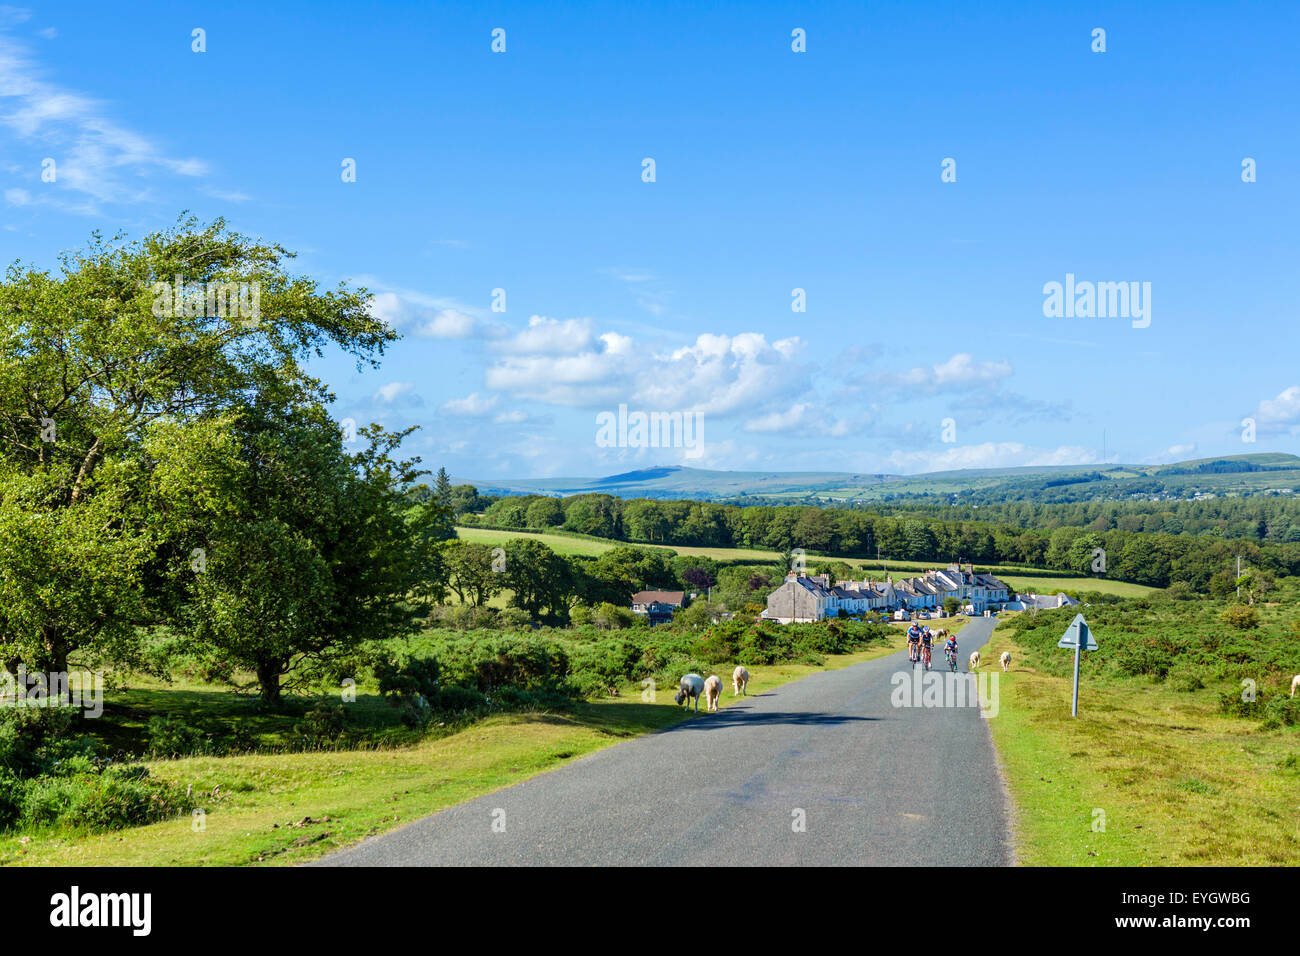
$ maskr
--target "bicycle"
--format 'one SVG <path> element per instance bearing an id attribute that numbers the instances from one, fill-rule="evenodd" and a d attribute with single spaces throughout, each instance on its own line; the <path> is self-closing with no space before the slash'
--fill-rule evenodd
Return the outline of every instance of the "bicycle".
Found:
<path id="1" fill-rule="evenodd" d="M 914 669 L 919 660 L 920 655 L 919 650 L 919 642 L 915 642 L 909 641 L 908 654 L 909 652 L 909 661 Z"/>
<path id="2" fill-rule="evenodd" d="M 950 650 L 946 650 L 945 654 L 952 672 L 956 673 L 958 668 L 957 659 L 957 652 Z"/>
<path id="3" fill-rule="evenodd" d="M 932 670 L 931 655 L 931 649 L 930 645 L 922 645 L 923 663 L 924 670 Z"/>

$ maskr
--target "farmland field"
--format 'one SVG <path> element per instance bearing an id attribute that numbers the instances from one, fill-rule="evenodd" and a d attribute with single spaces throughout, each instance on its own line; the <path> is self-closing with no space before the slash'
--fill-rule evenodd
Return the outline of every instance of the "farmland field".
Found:
<path id="1" fill-rule="evenodd" d="M 593 539 L 545 532 L 515 531 L 457 526 L 458 537 L 467 541 L 495 546 L 514 538 L 538 540 L 560 554 L 596 556 L 618 546 L 630 545 L 641 548 L 657 547 L 684 555 L 706 557 L 723 562 L 748 563 L 777 563 L 783 559 L 777 552 L 765 550 L 652 545 L 619 541 Z M 1137 597 L 1152 593 L 1157 589 L 1129 582 L 1066 575 L 1035 569 L 979 565 L 978 570 L 992 572 L 1016 589 L 1047 593 L 1055 593 L 1062 590 L 1096 591 L 1126 597 Z M 937 562 L 882 561 L 850 558 L 824 558 L 808 555 L 810 565 L 822 560 L 843 561 L 853 567 L 880 578 L 887 574 L 904 576 L 918 574 L 935 567 Z"/>

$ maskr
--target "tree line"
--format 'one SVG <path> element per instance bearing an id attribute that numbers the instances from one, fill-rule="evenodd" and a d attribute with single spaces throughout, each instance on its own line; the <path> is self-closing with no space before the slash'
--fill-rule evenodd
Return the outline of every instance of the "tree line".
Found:
<path id="1" fill-rule="evenodd" d="M 1163 588 L 1177 581 L 1201 593 L 1209 592 L 1212 578 L 1233 574 L 1238 554 L 1246 563 L 1286 577 L 1300 573 L 1300 543 L 1175 533 L 1166 528 L 1111 527 L 1108 513 L 1104 531 L 1096 517 L 1087 525 L 1061 523 L 1057 528 L 1021 527 L 1008 521 L 950 520 L 933 514 L 896 509 L 892 514 L 873 513 L 864 509 L 787 505 L 736 505 L 692 500 L 622 499 L 605 494 L 582 494 L 565 497 L 515 496 L 492 499 L 478 516 L 464 511 L 459 519 L 501 529 L 542 531 L 556 529 L 616 540 L 664 545 L 768 549 L 786 554 L 796 548 L 827 555 L 945 563 L 959 559 L 985 564 L 1007 564 L 1110 577 Z M 1009 517 L 1021 504 L 1004 506 Z M 1081 515 L 1055 515 L 1060 522 Z"/>

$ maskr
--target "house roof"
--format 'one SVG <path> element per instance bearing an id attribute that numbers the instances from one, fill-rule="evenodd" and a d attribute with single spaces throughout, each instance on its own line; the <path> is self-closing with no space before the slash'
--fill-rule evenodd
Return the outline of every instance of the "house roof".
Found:
<path id="1" fill-rule="evenodd" d="M 678 607 L 683 603 L 684 591 L 643 590 L 632 596 L 631 604 L 641 604 L 660 603 Z"/>

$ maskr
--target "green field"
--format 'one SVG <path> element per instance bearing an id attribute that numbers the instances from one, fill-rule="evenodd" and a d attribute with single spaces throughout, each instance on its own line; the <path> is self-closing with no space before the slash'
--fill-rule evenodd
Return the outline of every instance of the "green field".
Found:
<path id="1" fill-rule="evenodd" d="M 979 566 L 979 570 L 994 573 L 1014 588 L 1052 594 L 1062 590 L 1096 591 L 1127 597 L 1137 597 L 1152 593 L 1157 589 L 1142 585 L 1100 578 L 1057 575 L 1052 572 L 1003 566 Z M 541 541 L 557 553 L 596 556 L 628 542 L 602 540 L 542 532 L 511 531 L 457 526 L 458 537 L 468 541 L 495 546 L 520 537 Z M 773 564 L 783 558 L 778 552 L 754 549 L 738 549 L 634 544 L 637 548 L 661 547 L 685 555 L 706 557 L 723 562 Z M 809 555 L 810 565 L 822 560 L 839 560 L 881 578 L 886 574 L 901 576 L 917 575 L 935 567 L 935 563 L 818 557 Z"/>

